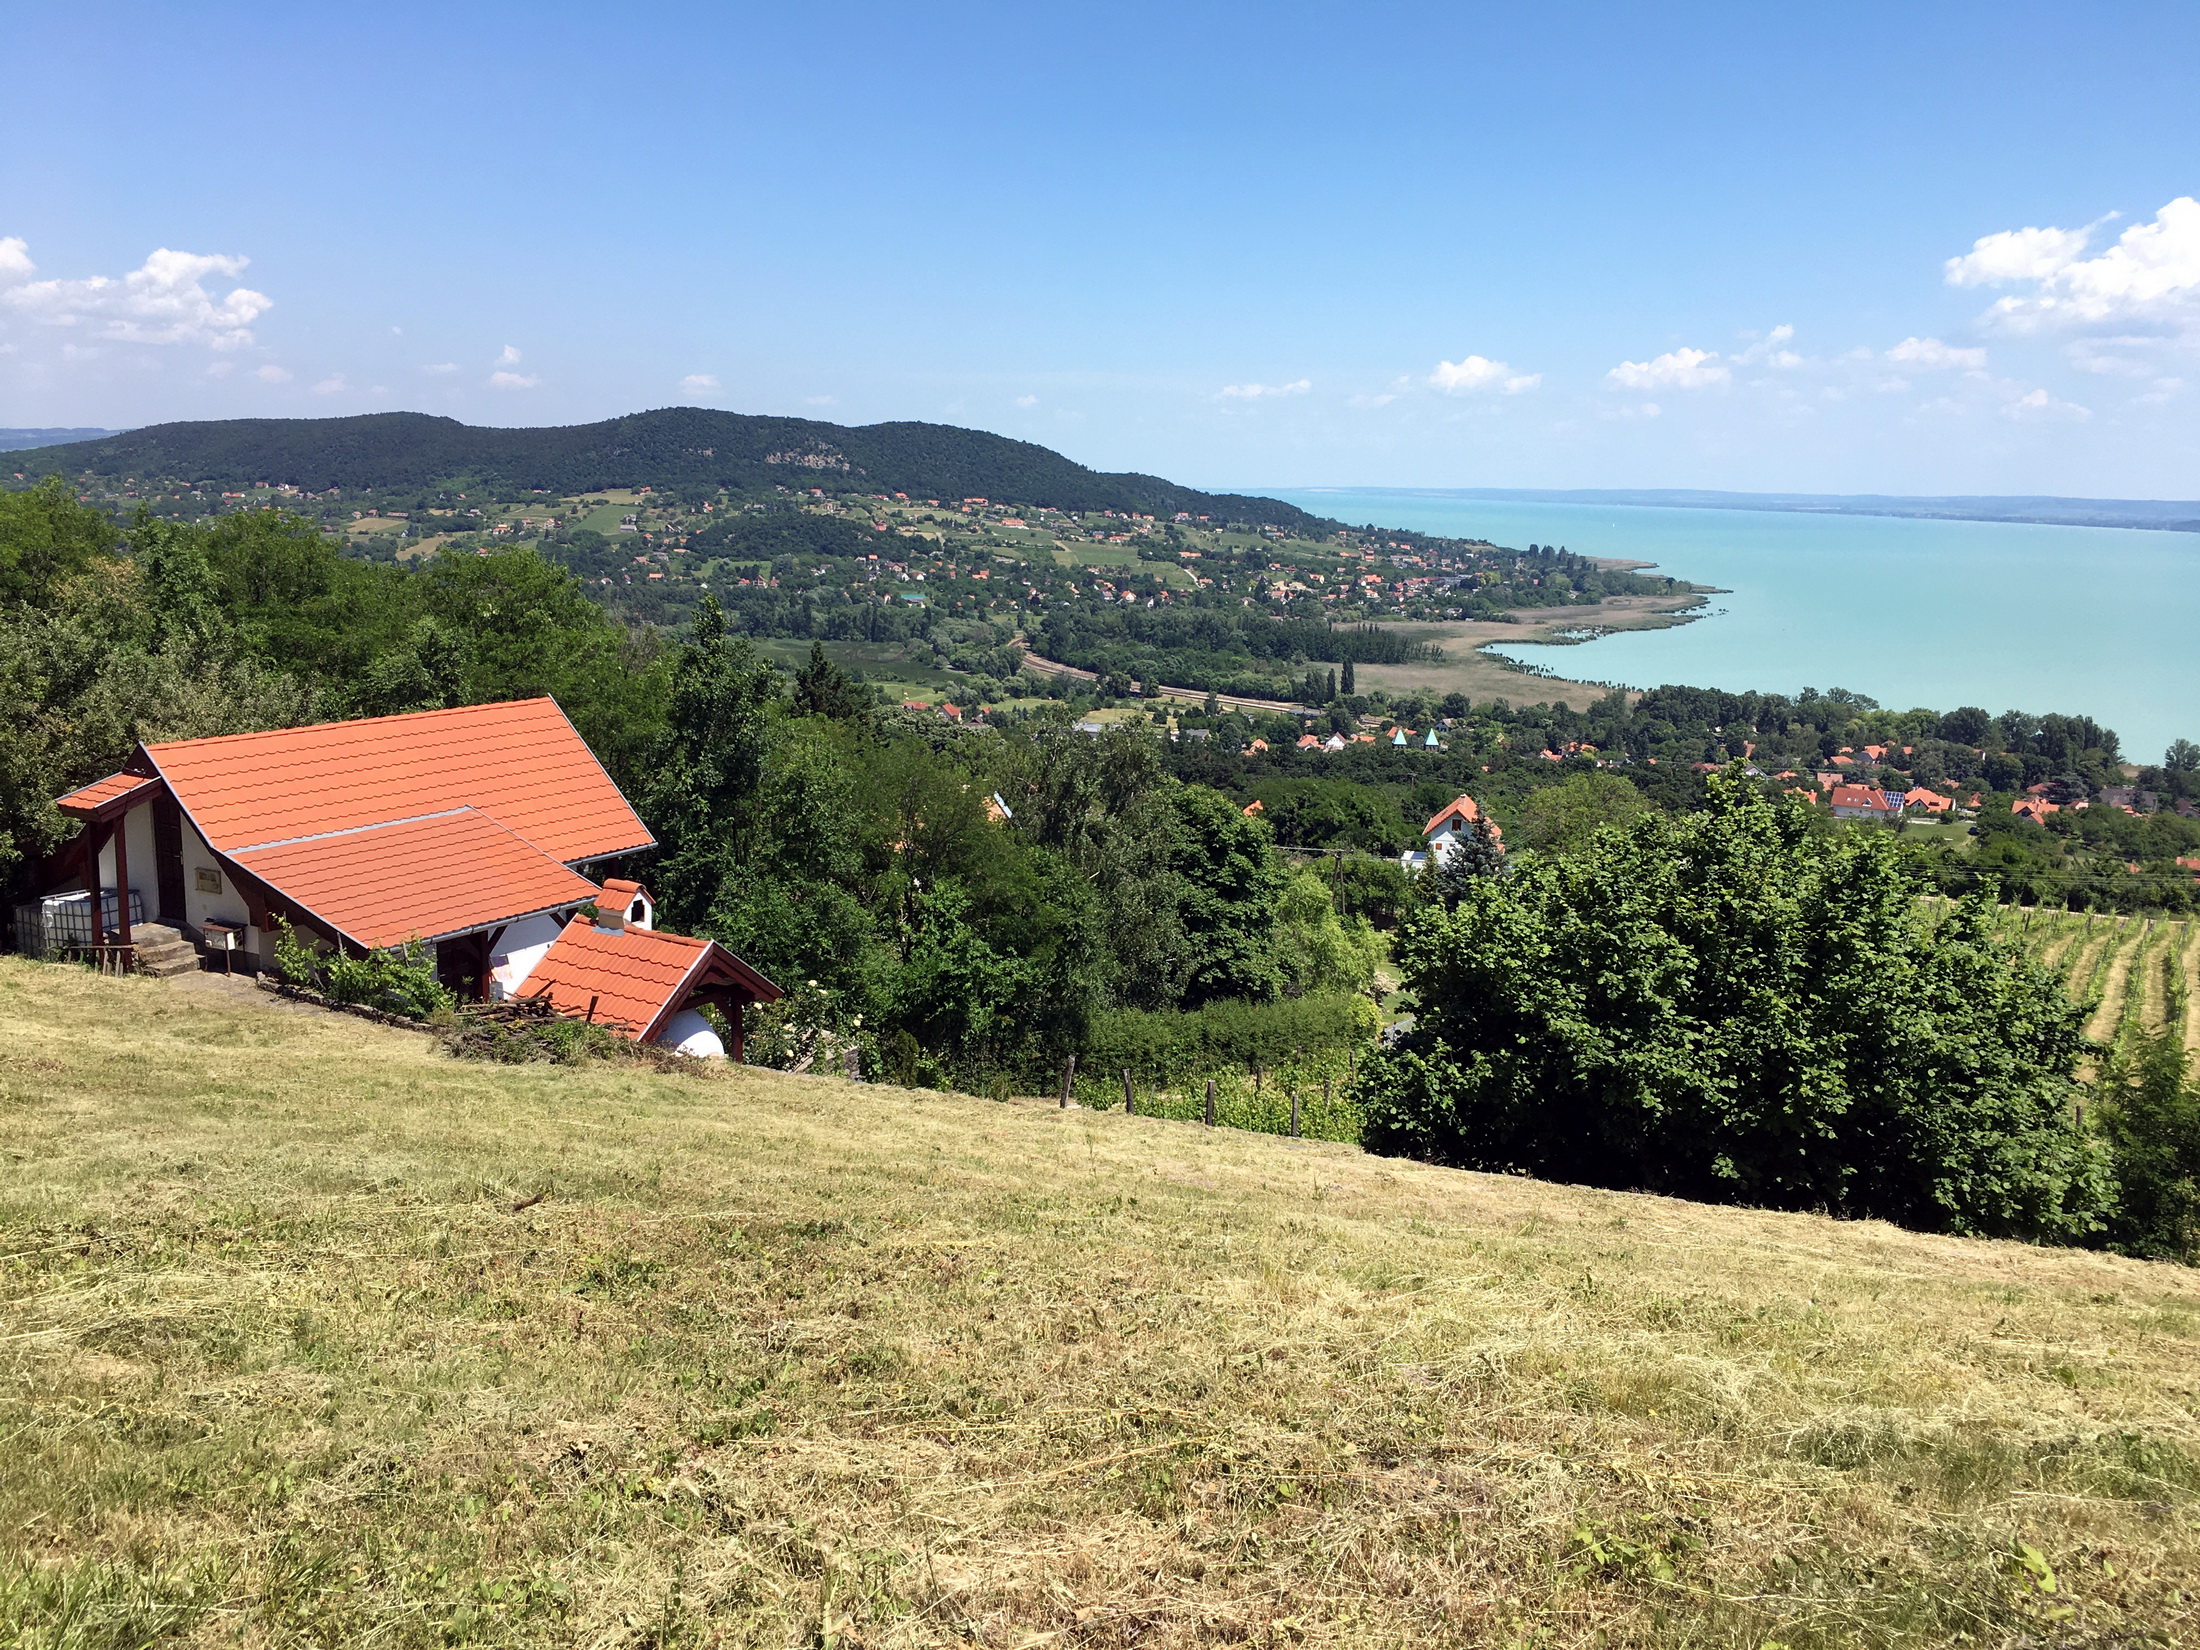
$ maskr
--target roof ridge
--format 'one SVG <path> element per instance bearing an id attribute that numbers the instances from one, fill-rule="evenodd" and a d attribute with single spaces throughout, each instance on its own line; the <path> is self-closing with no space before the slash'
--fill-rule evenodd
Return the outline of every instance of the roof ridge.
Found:
<path id="1" fill-rule="evenodd" d="M 280 738 L 321 730 L 354 726 L 368 722 L 388 723 L 473 713 L 501 711 L 516 707 L 556 701 L 550 695 L 540 694 L 521 699 L 482 702 L 470 705 L 448 706 L 433 710 L 393 713 L 377 716 L 346 717 L 279 728 L 150 743 L 145 746 L 148 752 Z"/>
<path id="2" fill-rule="evenodd" d="M 480 814 L 503 829 L 510 830 L 485 811 L 471 804 L 415 815 L 398 817 L 340 829 L 285 838 L 274 839 L 227 850 L 232 857 L 274 848 L 346 836 L 470 812 Z"/>

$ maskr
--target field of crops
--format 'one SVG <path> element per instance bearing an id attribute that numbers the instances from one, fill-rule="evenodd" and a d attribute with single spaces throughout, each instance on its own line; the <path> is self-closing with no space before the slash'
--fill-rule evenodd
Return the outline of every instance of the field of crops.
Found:
<path id="1" fill-rule="evenodd" d="M 2123 1051 L 2136 1035 L 2177 1027 L 2187 1050 L 2200 1050 L 2200 943 L 2194 942 L 2194 922 L 2010 907 L 2001 908 L 2002 930 L 2016 938 L 2062 979 L 2073 1000 L 2092 1003 L 2087 1033 L 2114 1051 Z"/>

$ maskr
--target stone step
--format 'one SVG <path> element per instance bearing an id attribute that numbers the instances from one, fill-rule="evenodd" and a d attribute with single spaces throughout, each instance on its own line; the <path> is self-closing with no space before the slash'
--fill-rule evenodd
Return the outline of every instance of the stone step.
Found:
<path id="1" fill-rule="evenodd" d="M 186 941 L 149 947 L 139 946 L 136 951 L 136 970 L 140 974 L 156 978 L 166 978 L 199 971 L 202 965 L 199 952 Z"/>

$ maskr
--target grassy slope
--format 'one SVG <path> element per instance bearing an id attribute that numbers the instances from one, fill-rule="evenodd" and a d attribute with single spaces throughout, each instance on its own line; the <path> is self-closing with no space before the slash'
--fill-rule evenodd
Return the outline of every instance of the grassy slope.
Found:
<path id="1" fill-rule="evenodd" d="M 0 1582 L 0 1643 L 141 1644 L 165 1627 L 202 1643 L 981 1644 L 1535 1644 L 2138 1643 L 2195 1632 L 2200 1277 L 2172 1268 L 1452 1173 L 1184 1125 L 738 1071 L 716 1079 L 453 1064 L 412 1033 L 0 959 L 0 1528 L 18 1561 Z"/>

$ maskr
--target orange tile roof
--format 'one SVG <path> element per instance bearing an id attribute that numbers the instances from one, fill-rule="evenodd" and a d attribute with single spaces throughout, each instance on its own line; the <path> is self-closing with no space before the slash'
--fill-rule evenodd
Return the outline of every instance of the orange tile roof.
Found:
<path id="1" fill-rule="evenodd" d="M 561 1014 L 585 1015 L 594 999 L 594 1019 L 637 1041 L 646 1041 L 705 979 L 735 979 L 763 1002 L 780 997 L 779 988 L 713 941 L 630 927 L 618 932 L 600 928 L 585 918 L 575 918 L 562 931 L 518 989 L 524 995 L 546 995 Z"/>
<path id="2" fill-rule="evenodd" d="M 350 939 L 370 949 L 395 945 L 413 937 L 430 940 L 593 900 L 599 892 L 593 883 L 485 814 L 469 807 L 232 852 L 235 863 Z"/>
<path id="3" fill-rule="evenodd" d="M 77 817 L 90 818 L 104 804 L 110 803 L 146 785 L 159 783 L 153 777 L 124 772 L 118 772 L 57 798 L 54 806 L 63 812 Z"/>
<path id="4" fill-rule="evenodd" d="M 1830 806 L 1862 808 L 1881 813 L 1892 812 L 1883 793 L 1872 787 L 1850 784 L 1844 784 L 1834 787 L 1828 800 Z"/>
<path id="5" fill-rule="evenodd" d="M 1456 815 L 1466 824 L 1475 824 L 1481 819 L 1481 812 L 1471 795 L 1464 793 L 1431 817 L 1424 829 L 1424 837 L 1432 834 L 1447 820 Z"/>
<path id="6" fill-rule="evenodd" d="M 554 859 L 573 863 L 652 845 L 645 827 L 553 699 L 541 698 L 153 745 L 145 750 L 211 847 L 224 853 L 465 807 L 480 809 Z"/>

